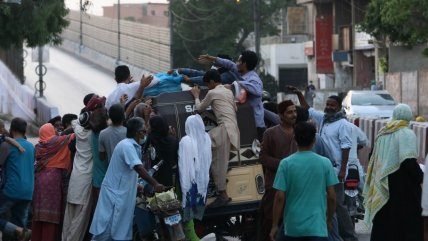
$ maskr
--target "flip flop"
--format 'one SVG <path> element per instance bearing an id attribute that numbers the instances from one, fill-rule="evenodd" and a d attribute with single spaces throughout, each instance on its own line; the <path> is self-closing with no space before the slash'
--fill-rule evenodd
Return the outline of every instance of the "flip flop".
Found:
<path id="1" fill-rule="evenodd" d="M 228 203 L 232 201 L 232 199 L 231 198 L 225 199 L 221 197 L 217 197 L 212 203 L 207 206 L 209 208 L 216 208 L 227 205 Z"/>

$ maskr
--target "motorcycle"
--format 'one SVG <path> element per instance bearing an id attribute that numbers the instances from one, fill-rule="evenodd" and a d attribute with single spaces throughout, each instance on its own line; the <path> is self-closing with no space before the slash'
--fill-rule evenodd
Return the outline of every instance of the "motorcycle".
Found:
<path id="1" fill-rule="evenodd" d="M 137 228 L 133 228 L 139 232 L 134 234 L 134 240 L 143 240 L 178 241 L 185 240 L 185 236 L 183 231 L 182 218 L 180 213 L 182 209 L 181 203 L 178 199 L 174 191 L 174 188 L 168 188 L 169 190 L 159 193 L 155 193 L 152 186 L 145 181 L 141 179 L 139 181 L 139 186 L 141 187 L 140 194 L 137 198 L 134 223 Z M 151 177 L 160 167 L 164 161 L 162 160 L 147 172 Z"/>
<path id="2" fill-rule="evenodd" d="M 360 220 L 364 220 L 364 211 L 362 194 L 360 188 L 359 190 L 359 185 L 361 181 L 360 178 L 359 167 L 354 164 L 348 166 L 348 174 L 345 180 L 344 185 L 345 200 L 344 201 L 347 207 L 350 216 L 354 224 Z"/>

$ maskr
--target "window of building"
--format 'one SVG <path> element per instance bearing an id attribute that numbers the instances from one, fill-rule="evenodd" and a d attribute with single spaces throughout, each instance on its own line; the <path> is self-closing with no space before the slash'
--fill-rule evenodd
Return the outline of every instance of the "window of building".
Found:
<path id="1" fill-rule="evenodd" d="M 156 14 L 155 10 L 152 10 L 151 12 L 152 16 L 155 16 Z"/>

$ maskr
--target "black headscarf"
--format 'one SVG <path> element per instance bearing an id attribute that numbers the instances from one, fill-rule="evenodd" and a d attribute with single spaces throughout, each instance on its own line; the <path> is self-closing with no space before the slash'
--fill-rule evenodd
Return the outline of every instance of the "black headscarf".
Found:
<path id="1" fill-rule="evenodd" d="M 156 150 L 157 157 L 152 164 L 153 165 L 163 159 L 164 163 L 159 170 L 155 175 L 155 179 L 159 182 L 164 185 L 169 186 L 173 185 L 172 176 L 173 172 L 172 168 L 177 164 L 178 158 L 178 142 L 176 138 L 169 135 L 169 126 L 167 122 L 163 117 L 159 116 L 153 116 L 149 121 L 151 131 L 150 132 L 146 146 L 152 145 Z"/>

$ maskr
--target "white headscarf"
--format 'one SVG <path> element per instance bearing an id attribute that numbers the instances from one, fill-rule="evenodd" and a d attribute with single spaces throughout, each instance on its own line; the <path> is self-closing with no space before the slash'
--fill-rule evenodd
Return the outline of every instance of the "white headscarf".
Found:
<path id="1" fill-rule="evenodd" d="M 202 197 L 206 198 L 207 189 L 209 180 L 209 172 L 212 159 L 211 146 L 211 140 L 209 136 L 205 131 L 205 127 L 200 115 L 192 115 L 187 118 L 185 125 L 186 136 L 181 139 L 179 146 L 179 159 L 178 161 L 180 177 L 180 181 L 183 197 L 182 203 L 184 208 L 186 201 L 186 195 L 191 188 L 193 183 L 197 183 L 198 192 Z"/>

